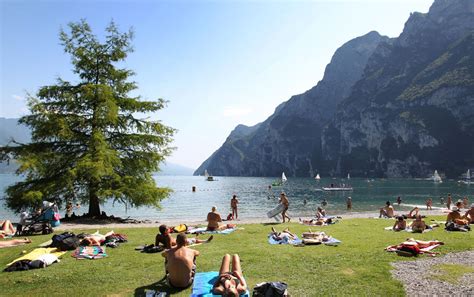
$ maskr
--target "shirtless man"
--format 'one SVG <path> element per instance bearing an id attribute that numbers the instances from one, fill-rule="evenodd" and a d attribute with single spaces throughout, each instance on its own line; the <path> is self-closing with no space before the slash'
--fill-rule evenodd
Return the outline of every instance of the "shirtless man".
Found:
<path id="1" fill-rule="evenodd" d="M 216 212 L 217 209 L 216 206 L 213 206 L 211 210 L 212 211 L 208 213 L 207 218 L 208 223 L 207 230 L 210 231 L 214 231 L 222 229 L 224 227 L 225 229 L 225 226 L 220 226 L 220 224 L 218 223 L 222 222 L 222 219 L 219 213 Z"/>
<path id="2" fill-rule="evenodd" d="M 415 219 L 411 224 L 410 226 L 413 232 L 417 233 L 421 233 L 426 229 L 428 228 L 425 222 L 423 221 L 421 216 L 419 215 L 417 215 Z"/>
<path id="3" fill-rule="evenodd" d="M 446 223 L 451 222 L 453 222 L 459 225 L 467 225 L 469 224 L 468 220 L 463 218 L 460 213 L 460 210 L 455 206 L 454 206 L 451 212 L 447 215 L 447 219 Z"/>
<path id="4" fill-rule="evenodd" d="M 391 205 L 390 201 L 387 201 L 386 204 L 386 206 L 380 209 L 379 219 L 380 218 L 384 217 L 388 218 L 392 218 L 394 215 L 394 210 L 392 206 Z"/>
<path id="5" fill-rule="evenodd" d="M 448 194 L 447 201 L 446 205 L 448 210 L 450 210 L 452 202 L 451 194 Z"/>
<path id="6" fill-rule="evenodd" d="M 468 219 L 470 224 L 474 224 L 474 202 L 472 205 L 471 203 L 470 209 L 466 211 L 465 215 L 463 217 L 466 219 Z"/>
<path id="7" fill-rule="evenodd" d="M 406 228 L 406 222 L 403 216 L 399 216 L 396 221 L 392 228 L 394 231 L 398 231 L 405 230 Z"/>
<path id="8" fill-rule="evenodd" d="M 161 244 L 165 249 L 169 249 L 176 245 L 176 240 L 170 235 L 169 228 L 165 225 L 161 225 L 159 228 L 160 233 L 157 234 L 155 240 L 155 246 L 159 246 Z M 187 245 L 190 245 L 200 243 L 206 243 L 210 242 L 213 238 L 213 236 L 211 236 L 206 240 L 202 240 L 195 238 L 187 238 Z"/>
<path id="9" fill-rule="evenodd" d="M 279 202 L 284 205 L 285 208 L 284 209 L 282 213 L 283 219 L 283 223 L 285 223 L 285 219 L 287 218 L 289 223 L 291 219 L 287 214 L 287 211 L 289 207 L 289 201 L 285 193 L 283 191 L 280 195 L 280 200 Z"/>
<path id="10" fill-rule="evenodd" d="M 192 285 L 194 278 L 196 268 L 195 259 L 200 253 L 197 251 L 186 247 L 187 240 L 184 232 L 177 235 L 176 246 L 162 253 L 162 256 L 166 258 L 165 264 L 167 273 L 166 277 L 168 282 L 171 287 L 182 289 L 183 288 L 187 288 Z"/>
<path id="11" fill-rule="evenodd" d="M 238 218 L 238 206 L 239 200 L 237 199 L 237 195 L 233 195 L 233 196 L 231 200 L 231 204 L 232 214 L 235 220 L 239 219 Z"/>
<path id="12" fill-rule="evenodd" d="M 426 201 L 426 204 L 427 210 L 432 210 L 432 205 L 433 201 L 432 203 L 432 198 L 428 198 Z"/>

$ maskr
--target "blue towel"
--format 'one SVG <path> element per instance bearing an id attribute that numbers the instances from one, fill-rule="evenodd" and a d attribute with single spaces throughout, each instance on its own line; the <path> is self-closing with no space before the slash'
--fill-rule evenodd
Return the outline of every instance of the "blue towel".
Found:
<path id="1" fill-rule="evenodd" d="M 199 233 L 200 234 L 229 234 L 235 231 L 237 229 L 235 228 L 230 228 L 222 230 L 212 231 L 207 231 L 207 229 L 206 227 L 202 227 L 202 228 L 191 229 L 189 233 L 195 234 Z"/>
<path id="2" fill-rule="evenodd" d="M 297 237 L 293 240 L 288 240 L 287 241 L 286 236 L 284 240 L 282 240 L 278 241 L 273 238 L 270 233 L 270 235 L 268 237 L 268 242 L 271 244 L 301 244 L 302 242 L 302 240 Z"/>
<path id="3" fill-rule="evenodd" d="M 331 238 L 327 241 L 322 243 L 326 245 L 331 245 L 336 246 L 334 245 L 338 245 L 342 242 L 339 240 L 334 238 Z"/>
<path id="4" fill-rule="evenodd" d="M 212 289 L 214 284 L 217 280 L 219 274 L 216 270 L 211 272 L 204 272 L 196 273 L 194 280 L 191 297 L 205 297 L 220 296 L 212 294 Z M 250 296 L 248 289 L 245 294 L 239 296 L 246 297 Z"/>

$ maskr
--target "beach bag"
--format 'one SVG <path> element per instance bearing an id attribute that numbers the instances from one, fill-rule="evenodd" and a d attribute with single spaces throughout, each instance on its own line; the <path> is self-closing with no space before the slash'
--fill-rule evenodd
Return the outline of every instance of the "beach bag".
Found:
<path id="1" fill-rule="evenodd" d="M 289 296 L 287 290 L 287 284 L 282 282 L 264 282 L 266 283 L 261 283 L 256 285 L 256 287 L 254 287 L 252 296 L 255 297 L 280 297 Z"/>
<path id="2" fill-rule="evenodd" d="M 447 223 L 446 222 L 445 229 L 447 231 L 463 231 L 465 232 L 470 231 L 470 226 L 466 225 L 459 225 L 451 221 Z"/>
<path id="3" fill-rule="evenodd" d="M 72 250 L 76 249 L 79 245 L 80 243 L 80 239 L 73 233 L 68 232 L 64 232 L 64 233 L 58 235 L 54 235 L 52 238 L 53 243 L 52 241 L 51 247 L 55 247 L 63 251 Z"/>

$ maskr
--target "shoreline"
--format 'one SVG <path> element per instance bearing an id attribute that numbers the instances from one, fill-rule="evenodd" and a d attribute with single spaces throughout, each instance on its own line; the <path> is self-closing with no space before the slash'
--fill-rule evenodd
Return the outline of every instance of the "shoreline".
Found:
<path id="1" fill-rule="evenodd" d="M 159 220 L 136 223 L 117 223 L 113 222 L 109 223 L 105 222 L 99 223 L 94 223 L 93 221 L 87 222 L 69 222 L 63 223 L 62 221 L 60 226 L 54 228 L 55 230 L 60 231 L 83 229 L 126 228 L 158 228 L 161 224 L 165 224 L 169 226 L 173 226 L 181 224 L 185 224 L 190 226 L 205 225 L 208 223 L 203 220 L 184 220 L 176 219 L 174 220 Z M 238 225 L 274 223 L 279 223 L 273 218 L 246 218 L 230 221 L 224 221 L 223 224 L 230 223 Z M 349 212 L 337 214 L 333 214 L 336 216 L 341 216 L 344 221 L 344 219 L 373 218 L 378 218 L 379 214 L 380 213 L 372 211 L 366 212 Z M 421 209 L 420 212 L 424 215 L 428 216 L 441 215 L 447 215 L 447 209 L 445 210 L 440 209 L 426 210 Z M 299 222 L 298 218 L 305 219 L 309 219 L 312 217 L 294 215 L 292 218 L 291 223 L 297 223 Z M 399 211 L 396 215 L 400 215 Z"/>

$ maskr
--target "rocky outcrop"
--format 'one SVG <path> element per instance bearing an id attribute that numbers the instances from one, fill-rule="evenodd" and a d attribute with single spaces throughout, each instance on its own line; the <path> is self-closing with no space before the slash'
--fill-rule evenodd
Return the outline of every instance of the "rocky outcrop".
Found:
<path id="1" fill-rule="evenodd" d="M 436 0 L 427 14 L 413 13 L 408 20 L 402 33 L 398 38 L 390 39 L 373 32 L 350 41 L 337 50 L 327 67 L 323 79 L 312 89 L 281 104 L 267 120 L 254 127 L 238 126 L 218 150 L 196 170 L 195 174 L 202 174 L 205 169 L 216 175 L 278 176 L 283 171 L 290 176 L 311 176 L 318 172 L 327 175 L 341 176 L 350 172 L 352 176 L 424 176 L 436 169 L 444 172 L 449 176 L 455 176 L 474 165 L 474 38 L 474 2 L 467 0 Z"/>

